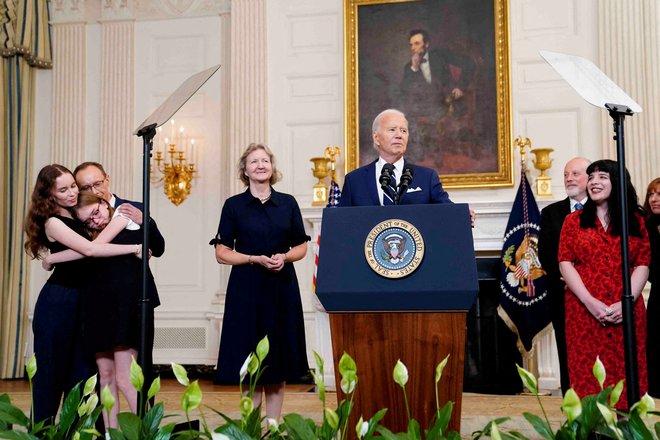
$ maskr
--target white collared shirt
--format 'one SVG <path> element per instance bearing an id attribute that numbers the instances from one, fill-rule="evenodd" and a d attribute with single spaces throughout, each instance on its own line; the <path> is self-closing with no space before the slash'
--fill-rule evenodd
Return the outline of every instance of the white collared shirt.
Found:
<path id="1" fill-rule="evenodd" d="M 379 179 L 381 174 L 382 168 L 387 162 L 380 156 L 375 167 L 375 175 L 376 183 L 379 199 L 381 206 L 383 205 L 383 199 L 385 196 L 380 184 Z M 395 169 L 394 172 L 394 177 L 395 185 L 397 185 L 403 169 L 404 165 L 404 157 L 393 163 Z"/>

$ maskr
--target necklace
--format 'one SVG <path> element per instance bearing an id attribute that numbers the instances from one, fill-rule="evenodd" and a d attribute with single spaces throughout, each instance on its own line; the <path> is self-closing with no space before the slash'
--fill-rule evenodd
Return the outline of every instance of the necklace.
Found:
<path id="1" fill-rule="evenodd" d="M 255 194 L 251 192 L 252 195 L 260 200 L 261 203 L 264 203 L 270 199 L 271 195 L 271 191 L 269 188 L 268 192 L 262 195 Z"/>

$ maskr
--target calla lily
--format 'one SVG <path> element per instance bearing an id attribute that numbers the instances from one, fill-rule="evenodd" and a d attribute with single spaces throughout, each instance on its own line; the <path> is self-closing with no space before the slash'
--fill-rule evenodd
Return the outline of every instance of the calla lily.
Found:
<path id="1" fill-rule="evenodd" d="M 646 393 L 640 400 L 640 401 L 636 403 L 632 406 L 630 411 L 631 413 L 636 412 L 639 414 L 640 418 L 648 417 L 648 411 L 655 411 L 656 408 L 654 399 Z"/>
<path id="2" fill-rule="evenodd" d="M 107 385 L 102 389 L 101 394 L 101 401 L 103 406 L 105 410 L 109 413 L 114 406 L 115 404 L 115 399 L 110 390 L 108 386 Z"/>
<path id="3" fill-rule="evenodd" d="M 317 367 L 318 374 L 321 376 L 325 375 L 324 374 L 324 361 L 322 357 L 315 351 L 313 351 L 313 354 L 315 359 L 315 363 Z"/>
<path id="4" fill-rule="evenodd" d="M 367 434 L 369 427 L 369 423 L 364 421 L 362 417 L 361 416 L 355 428 L 358 438 L 361 439 Z"/>
<path id="5" fill-rule="evenodd" d="M 179 383 L 187 387 L 190 383 L 185 368 L 179 364 L 172 362 L 171 361 L 171 366 L 174 374 L 176 378 Z"/>
<path id="6" fill-rule="evenodd" d="M 344 393 L 344 394 L 348 394 L 352 393 L 355 389 L 357 382 L 357 378 L 358 377 L 353 374 L 347 374 L 342 377 L 340 384 L 341 388 Z"/>
<path id="7" fill-rule="evenodd" d="M 447 363 L 450 356 L 450 354 L 448 354 L 436 367 L 435 381 L 436 385 L 440 380 L 442 376 L 442 373 Z"/>
<path id="8" fill-rule="evenodd" d="M 239 404 L 240 410 L 242 415 L 245 416 L 249 415 L 253 410 L 254 408 L 253 400 L 249 397 L 247 396 L 243 396 L 240 401 Z"/>
<path id="9" fill-rule="evenodd" d="M 394 381 L 402 387 L 406 387 L 405 386 L 409 378 L 408 373 L 407 367 L 398 359 L 393 371 L 393 375 Z"/>
<path id="10" fill-rule="evenodd" d="M 613 389 L 611 393 L 609 398 L 610 402 L 610 406 L 614 407 L 619 400 L 621 396 L 623 389 L 624 385 L 624 381 L 622 378 L 616 385 Z"/>
<path id="11" fill-rule="evenodd" d="M 339 426 L 339 417 L 335 411 L 332 409 L 328 407 L 324 408 L 324 413 L 329 426 L 334 430 L 337 430 Z"/>
<path id="12" fill-rule="evenodd" d="M 502 440 L 501 434 L 496 423 L 493 422 L 491 425 L 490 435 L 492 440 Z"/>
<path id="13" fill-rule="evenodd" d="M 536 377 L 531 373 L 525 369 L 516 364 L 517 370 L 520 377 L 524 385 L 528 390 L 534 394 L 538 394 L 538 385 Z"/>
<path id="14" fill-rule="evenodd" d="M 269 343 L 268 338 L 269 337 L 265 336 L 264 337 L 257 345 L 256 351 L 256 355 L 259 359 L 262 363 L 269 351 Z"/>
<path id="15" fill-rule="evenodd" d="M 33 354 L 30 358 L 26 365 L 26 371 L 29 379 L 31 380 L 35 376 L 37 369 L 37 363 L 35 355 Z"/>
<path id="16" fill-rule="evenodd" d="M 194 409 L 198 408 L 201 403 L 202 399 L 202 392 L 197 379 L 188 385 L 182 396 L 181 401 L 181 408 L 187 412 Z"/>
<path id="17" fill-rule="evenodd" d="M 582 408 L 580 399 L 572 387 L 566 393 L 562 402 L 561 411 L 565 414 L 568 419 L 569 423 L 571 423 L 580 416 L 582 412 Z"/>
<path id="18" fill-rule="evenodd" d="M 615 435 L 618 440 L 623 440 L 623 434 L 621 430 L 616 426 L 616 421 L 615 421 L 613 412 L 606 406 L 598 402 L 596 404 L 598 409 L 606 423 L 608 427 Z"/>
<path id="19" fill-rule="evenodd" d="M 131 356 L 132 359 L 130 367 L 130 381 L 133 386 L 137 390 L 142 390 L 144 383 L 144 376 L 143 372 L 141 368 L 138 364 L 133 356 Z"/>
<path id="20" fill-rule="evenodd" d="M 248 366 L 253 356 L 253 353 L 250 353 L 244 362 L 240 369 L 239 374 L 240 378 L 240 382 L 243 382 L 248 372 Z"/>
<path id="21" fill-rule="evenodd" d="M 350 355 L 344 352 L 339 362 L 338 367 L 340 374 L 343 376 L 350 373 L 357 375 L 357 367 L 355 362 Z"/>
<path id="22" fill-rule="evenodd" d="M 83 396 L 85 396 L 89 395 L 95 390 L 97 382 L 97 374 L 94 374 L 94 375 L 88 378 L 85 383 L 83 391 Z"/>
<path id="23" fill-rule="evenodd" d="M 147 394 L 148 398 L 149 399 L 153 398 L 160 390 L 161 386 L 160 376 L 157 376 L 152 382 Z"/>
<path id="24" fill-rule="evenodd" d="M 605 381 L 606 377 L 606 373 L 605 368 L 602 362 L 599 357 L 598 355 L 597 358 L 594 364 L 593 369 L 593 374 L 594 376 L 597 380 L 600 386 L 601 390 L 603 389 L 603 385 Z"/>

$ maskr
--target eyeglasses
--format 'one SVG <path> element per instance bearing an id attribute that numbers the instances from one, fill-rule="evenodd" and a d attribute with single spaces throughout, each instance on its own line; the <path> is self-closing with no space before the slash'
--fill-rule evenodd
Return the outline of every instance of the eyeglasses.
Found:
<path id="1" fill-rule="evenodd" d="M 97 191 L 101 189 L 107 177 L 105 177 L 101 180 L 99 180 L 89 185 L 80 186 L 79 189 L 80 192 L 87 192 L 93 189 Z"/>
<path id="2" fill-rule="evenodd" d="M 93 225 L 93 221 L 99 218 L 100 218 L 100 207 L 103 202 L 99 202 L 99 203 L 96 208 L 92 211 L 89 217 L 85 220 L 83 222 L 86 227 L 91 228 Z"/>

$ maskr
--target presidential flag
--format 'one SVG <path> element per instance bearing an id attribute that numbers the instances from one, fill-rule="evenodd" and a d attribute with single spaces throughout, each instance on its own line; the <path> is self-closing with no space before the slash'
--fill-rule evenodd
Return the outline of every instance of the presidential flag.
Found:
<path id="1" fill-rule="evenodd" d="M 337 207 L 341 196 L 341 190 L 339 186 L 336 181 L 333 172 L 333 176 L 330 183 L 330 188 L 328 198 L 328 202 L 326 207 L 330 208 Z M 312 291 L 315 292 L 318 266 L 319 252 L 320 246 L 321 236 L 319 233 L 317 240 L 317 246 L 315 256 L 313 279 Z"/>
<path id="2" fill-rule="evenodd" d="M 498 314 L 518 337 L 517 345 L 522 355 L 526 357 L 530 356 L 537 338 L 550 329 L 551 319 L 547 286 L 547 278 L 538 257 L 538 242 L 541 215 L 523 168 L 520 185 L 510 215 L 505 233 L 501 259 L 500 296 L 500 304 L 498 308 Z"/>

